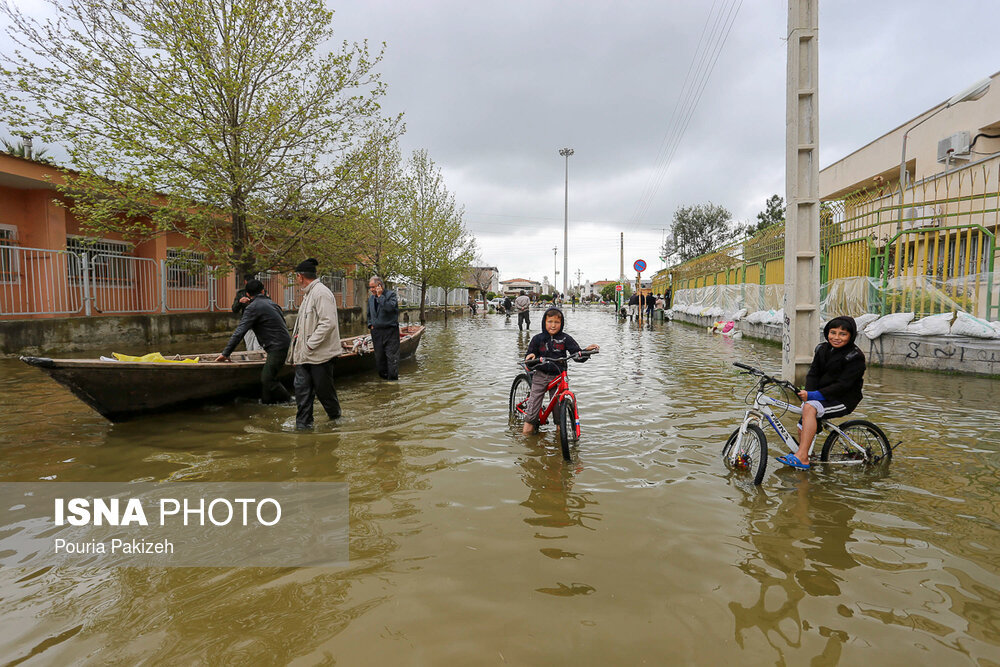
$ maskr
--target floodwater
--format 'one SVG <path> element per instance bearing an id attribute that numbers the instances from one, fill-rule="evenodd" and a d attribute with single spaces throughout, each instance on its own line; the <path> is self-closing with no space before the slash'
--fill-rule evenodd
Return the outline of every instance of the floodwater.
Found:
<path id="1" fill-rule="evenodd" d="M 0 360 L 0 481 L 345 481 L 350 487 L 350 564 L 339 568 L 0 569 L 0 660 L 8 664 L 587 664 L 859 664 L 874 654 L 882 664 L 997 664 L 1000 656 L 1000 416 L 996 380 L 870 368 L 859 414 L 878 422 L 899 447 L 887 472 L 873 474 L 851 469 L 782 470 L 772 459 L 759 490 L 728 476 L 718 452 L 741 416 L 748 382 L 730 367 L 736 359 L 777 371 L 780 351 L 758 343 L 725 339 L 679 323 L 620 324 L 606 311 L 576 309 L 567 328 L 581 344 L 600 343 L 601 354 L 571 369 L 571 385 L 579 397 L 583 435 L 572 462 L 563 462 L 553 427 L 527 439 L 507 423 L 507 395 L 529 337 L 499 315 L 430 323 L 415 360 L 403 363 L 398 385 L 360 376 L 338 382 L 345 417 L 330 426 L 317 406 L 317 430 L 306 434 L 290 431 L 294 408 L 242 402 L 111 425 L 37 371 L 14 360 Z"/>

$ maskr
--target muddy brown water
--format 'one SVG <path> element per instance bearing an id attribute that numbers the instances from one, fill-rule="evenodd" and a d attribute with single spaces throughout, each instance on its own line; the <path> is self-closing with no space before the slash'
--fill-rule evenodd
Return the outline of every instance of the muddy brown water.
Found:
<path id="1" fill-rule="evenodd" d="M 293 432 L 293 408 L 237 402 L 111 425 L 35 369 L 0 359 L 0 481 L 340 481 L 350 485 L 350 564 L 340 568 L 85 568 L 0 569 L 0 661 L 9 664 L 718 664 L 741 659 L 750 664 L 858 664 L 876 651 L 884 664 L 994 664 L 1000 660 L 1000 414 L 996 380 L 869 368 L 860 414 L 879 423 L 900 446 L 888 470 L 874 474 L 851 470 L 780 471 L 773 459 L 759 490 L 725 473 L 718 450 L 741 416 L 748 384 L 729 364 L 738 360 L 778 370 L 779 350 L 758 343 L 720 338 L 685 325 L 618 323 L 607 311 L 570 311 L 568 329 L 583 344 L 600 343 L 601 355 L 571 369 L 571 385 L 579 397 L 583 437 L 571 463 L 563 462 L 552 427 L 529 439 L 507 424 L 507 393 L 529 336 L 496 315 L 431 322 L 415 359 L 403 363 L 398 385 L 363 376 L 338 381 L 345 417 L 306 434 Z"/>

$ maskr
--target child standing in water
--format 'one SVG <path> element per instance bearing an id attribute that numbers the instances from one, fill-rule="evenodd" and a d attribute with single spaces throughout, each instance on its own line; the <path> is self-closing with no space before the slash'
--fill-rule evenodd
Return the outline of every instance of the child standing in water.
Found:
<path id="1" fill-rule="evenodd" d="M 560 309 L 553 307 L 544 312 L 542 333 L 535 335 L 529 343 L 525 360 L 532 360 L 539 357 L 562 359 L 581 351 L 580 346 L 572 337 L 563 332 L 564 316 Z M 539 414 L 548 384 L 561 372 L 555 363 L 546 363 L 535 368 L 532 374 L 532 383 L 525 411 L 523 434 L 530 434 L 534 432 L 539 422 Z M 586 350 L 600 350 L 596 344 L 591 344 Z M 574 360 L 582 363 L 588 359 L 585 357 Z"/>
<path id="2" fill-rule="evenodd" d="M 844 416 L 853 411 L 862 399 L 863 376 L 866 368 L 865 356 L 855 343 L 857 333 L 854 318 L 842 316 L 830 320 L 824 328 L 825 342 L 817 346 L 806 380 L 806 389 L 798 392 L 799 398 L 803 401 L 799 450 L 795 453 L 776 458 L 781 463 L 799 469 L 810 469 L 809 452 L 818 428 L 818 419 Z"/>

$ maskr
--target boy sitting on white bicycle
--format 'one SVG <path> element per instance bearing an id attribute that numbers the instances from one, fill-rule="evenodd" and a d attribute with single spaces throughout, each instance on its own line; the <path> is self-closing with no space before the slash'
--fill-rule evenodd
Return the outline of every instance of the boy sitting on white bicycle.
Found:
<path id="1" fill-rule="evenodd" d="M 806 380 L 806 389 L 798 392 L 799 398 L 804 402 L 802 406 L 801 431 L 798 452 L 776 458 L 781 464 L 800 469 L 810 469 L 809 453 L 818 429 L 818 419 L 839 417 L 852 413 L 862 399 L 863 376 L 866 368 L 865 355 L 855 343 L 857 331 L 854 319 L 846 316 L 840 316 L 830 320 L 824 328 L 825 341 L 817 346 Z"/>

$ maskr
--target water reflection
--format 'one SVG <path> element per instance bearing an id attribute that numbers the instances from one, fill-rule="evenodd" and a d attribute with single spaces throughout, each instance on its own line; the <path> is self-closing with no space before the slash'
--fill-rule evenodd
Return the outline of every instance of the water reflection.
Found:
<path id="1" fill-rule="evenodd" d="M 779 349 L 668 323 L 633 323 L 579 306 L 569 311 L 566 329 L 580 342 L 601 344 L 602 353 L 586 364 L 572 366 L 571 385 L 579 400 L 583 433 L 571 463 L 563 462 L 551 425 L 538 438 L 523 438 L 508 428 L 507 399 L 517 360 L 540 327 L 536 310 L 531 331 L 517 332 L 515 319 L 492 316 L 431 322 L 416 358 L 403 367 L 398 385 L 360 376 L 338 381 L 345 417 L 306 435 L 287 430 L 294 406 L 260 406 L 246 401 L 112 425 L 36 371 L 13 361 L 0 360 L 0 481 L 322 480 L 347 482 L 350 489 L 350 564 L 342 569 L 0 570 L 0 658 L 43 663 L 195 663 L 478 664 L 488 662 L 609 664 L 674 661 L 707 665 L 742 660 L 755 664 L 856 664 L 876 645 L 888 663 L 942 664 L 995 662 L 1000 646 L 1000 413 L 994 380 L 870 369 L 859 415 L 883 425 L 893 443 L 903 440 L 890 467 L 879 473 L 820 467 L 809 473 L 769 468 L 762 487 L 745 488 L 719 461 L 719 449 L 741 417 L 744 388 L 729 364 L 737 360 L 772 369 L 780 368 Z"/>
<path id="2" fill-rule="evenodd" d="M 601 517 L 593 508 L 597 504 L 591 494 L 572 492 L 574 477 L 582 468 L 579 463 L 565 462 L 557 449 L 519 456 L 515 464 L 521 469 L 521 479 L 529 490 L 527 499 L 520 504 L 533 512 L 523 522 L 536 527 L 561 528 L 576 526 L 592 530 Z M 552 539 L 552 536 L 535 534 L 542 539 Z M 565 536 L 565 531 L 559 531 L 561 537 Z"/>
<path id="3" fill-rule="evenodd" d="M 804 644 L 804 634 L 810 630 L 810 622 L 803 614 L 799 604 L 809 597 L 839 597 L 842 592 L 839 585 L 848 570 L 858 566 L 845 547 L 851 540 L 851 524 L 855 511 L 847 504 L 824 492 L 823 487 L 812 483 L 809 476 L 790 471 L 779 490 L 771 493 L 763 490 L 747 491 L 741 504 L 747 512 L 744 539 L 752 551 L 738 565 L 739 570 L 755 581 L 759 587 L 757 598 L 748 605 L 730 601 L 729 606 L 734 618 L 735 639 L 741 647 L 756 639 L 763 639 L 774 649 L 776 662 L 785 662 L 790 649 L 801 649 Z M 821 647 L 813 657 L 812 664 L 836 664 L 840 658 L 842 644 L 850 638 L 846 631 L 837 627 L 824 626 L 820 629 Z"/>

